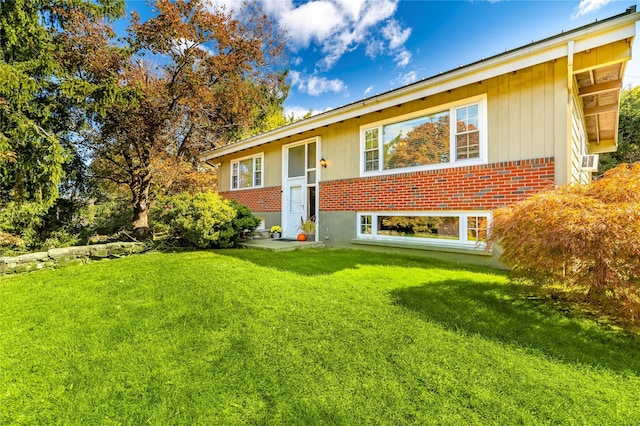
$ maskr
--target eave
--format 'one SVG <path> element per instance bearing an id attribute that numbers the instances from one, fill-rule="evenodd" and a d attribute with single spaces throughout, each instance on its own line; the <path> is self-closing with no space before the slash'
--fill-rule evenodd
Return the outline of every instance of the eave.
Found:
<path id="1" fill-rule="evenodd" d="M 625 57 L 624 53 L 613 61 L 599 66 L 577 71 L 575 75 L 578 86 L 578 94 L 582 101 L 585 129 L 587 136 L 589 154 L 595 154 L 615 151 L 617 147 L 617 141 L 619 114 L 619 101 L 626 60 L 630 58 L 630 46 L 628 46 L 629 56 Z"/>

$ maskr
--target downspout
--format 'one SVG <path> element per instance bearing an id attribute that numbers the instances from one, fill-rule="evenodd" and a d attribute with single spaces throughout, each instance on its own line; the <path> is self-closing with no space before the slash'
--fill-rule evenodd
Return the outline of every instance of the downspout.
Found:
<path id="1" fill-rule="evenodd" d="M 566 171 L 567 175 L 566 183 L 573 183 L 572 174 L 572 153 L 573 119 L 573 101 L 574 79 L 573 71 L 575 42 L 571 39 L 567 44 L 567 138 L 565 146 L 566 152 Z"/>

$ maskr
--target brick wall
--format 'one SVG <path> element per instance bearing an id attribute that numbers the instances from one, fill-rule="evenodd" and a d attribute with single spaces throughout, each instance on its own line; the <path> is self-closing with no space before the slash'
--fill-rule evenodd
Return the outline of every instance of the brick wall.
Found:
<path id="1" fill-rule="evenodd" d="M 422 210 L 490 210 L 519 201 L 534 193 L 554 185 L 554 158 L 536 159 L 507 162 L 478 166 L 472 166 L 381 176 L 347 179 L 321 182 L 320 195 L 320 211 L 382 211 L 397 210 L 401 211 Z"/>
<path id="2" fill-rule="evenodd" d="M 281 201 L 282 195 L 280 186 L 273 187 L 252 189 L 234 191 L 220 192 L 219 195 L 226 199 L 235 200 L 244 205 L 248 206 L 252 212 L 281 212 Z"/>

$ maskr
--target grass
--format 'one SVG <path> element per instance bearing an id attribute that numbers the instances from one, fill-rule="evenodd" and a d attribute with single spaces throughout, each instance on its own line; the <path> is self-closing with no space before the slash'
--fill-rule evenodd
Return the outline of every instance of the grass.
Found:
<path id="1" fill-rule="evenodd" d="M 164 254 L 158 253 L 0 279 L 0 424 L 571 424 L 636 424 L 640 414 L 640 342 L 622 332 L 605 328 L 588 319 L 572 317 L 523 297 L 501 272 L 416 258 L 357 251 L 320 250 L 280 253 L 245 250 Z"/>

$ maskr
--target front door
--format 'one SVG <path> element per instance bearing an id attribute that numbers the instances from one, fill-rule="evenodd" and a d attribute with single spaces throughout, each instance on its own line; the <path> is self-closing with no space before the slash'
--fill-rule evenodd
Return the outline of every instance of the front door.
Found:
<path id="1" fill-rule="evenodd" d="M 283 171 L 282 216 L 283 238 L 296 238 L 298 233 L 301 220 L 306 220 L 312 217 L 317 220 L 317 182 L 318 144 L 315 138 L 304 142 L 283 146 Z"/>

